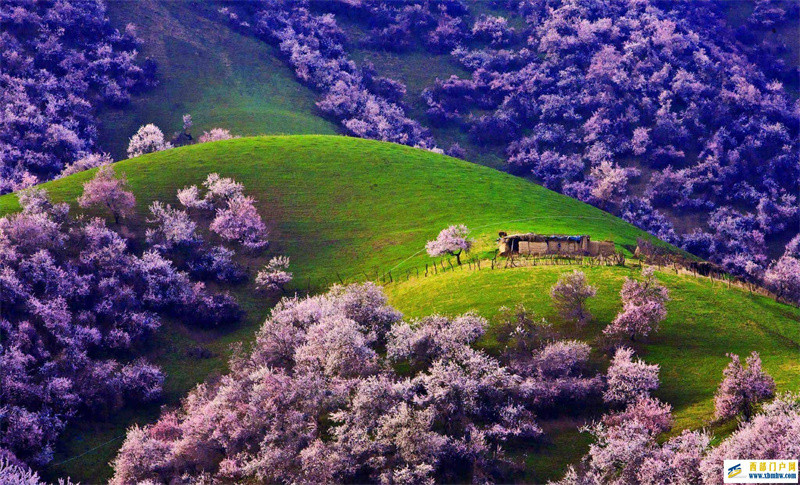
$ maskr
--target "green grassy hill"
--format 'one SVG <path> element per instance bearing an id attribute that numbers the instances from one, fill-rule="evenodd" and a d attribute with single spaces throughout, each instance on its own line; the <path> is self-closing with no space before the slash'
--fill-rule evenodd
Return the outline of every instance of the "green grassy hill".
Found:
<path id="1" fill-rule="evenodd" d="M 428 278 L 417 278 L 415 270 L 432 261 L 424 253 L 424 243 L 449 224 L 467 223 L 477 241 L 473 256 L 490 257 L 498 230 L 550 233 L 589 234 L 596 240 L 611 239 L 624 251 L 630 251 L 639 236 L 651 238 L 637 228 L 595 208 L 515 177 L 481 166 L 405 146 L 344 137 L 308 135 L 248 138 L 184 147 L 116 163 L 117 172 L 125 174 L 137 198 L 137 215 L 129 224 L 136 235 L 143 235 L 148 204 L 156 199 L 175 204 L 175 190 L 200 182 L 213 171 L 245 183 L 246 193 L 258 199 L 260 212 L 271 229 L 271 248 L 258 258 L 239 255 L 252 273 L 274 254 L 290 255 L 296 278 L 292 290 L 320 291 L 334 282 L 377 279 L 391 271 L 395 281 L 386 288 L 394 305 L 413 316 L 435 312 L 458 313 L 474 308 L 489 316 L 501 305 L 523 302 L 546 316 L 550 313 L 546 291 L 566 266 L 447 272 Z M 797 310 L 688 276 L 662 275 L 674 294 L 665 328 L 643 352 L 647 360 L 662 363 L 664 384 L 660 395 L 677 406 L 680 427 L 703 423 L 709 412 L 709 399 L 724 364 L 724 352 L 761 348 L 767 368 L 785 388 L 799 369 Z M 274 302 L 255 295 L 249 283 L 234 291 L 249 315 L 236 328 L 202 331 L 169 321 L 149 348 L 150 358 L 164 368 L 168 376 L 165 388 L 167 404 L 175 404 L 194 384 L 224 370 L 231 342 L 249 342 Z M 69 429 L 48 472 L 51 477 L 66 475 L 93 484 L 108 477 L 108 466 L 128 425 L 151 421 L 158 415 L 159 405 L 143 409 L 129 410 L 101 422 L 82 421 Z M 616 311 L 619 286 L 631 268 L 604 268 L 589 269 L 589 278 L 600 290 L 592 308 L 599 321 L 578 336 L 591 341 L 602 323 L 610 320 Z M 528 456 L 532 464 L 569 460 L 582 450 L 575 438 L 576 423 L 546 423 L 556 443 Z M 74 203 L 91 171 L 43 184 L 55 200 Z M 0 196 L 0 215 L 19 209 L 16 195 Z M 209 350 L 214 356 L 201 361 L 187 356 L 187 351 L 199 347 Z"/>
<path id="2" fill-rule="evenodd" d="M 110 0 L 108 4 L 108 14 L 114 26 L 121 30 L 129 23 L 133 23 L 142 42 L 140 58 L 150 57 L 158 63 L 159 86 L 135 97 L 130 105 L 123 108 L 104 108 L 99 115 L 99 140 L 101 149 L 111 152 L 115 159 L 125 159 L 128 139 L 143 123 L 155 123 L 169 136 L 182 128 L 181 114 L 193 114 L 195 136 L 213 127 L 223 127 L 238 135 L 285 134 L 333 134 L 339 132 L 337 125 L 322 118 L 315 105 L 317 95 L 297 81 L 293 72 L 279 57 L 276 49 L 257 39 L 232 31 L 217 10 L 222 5 L 212 2 L 200 2 L 157 0 Z"/>

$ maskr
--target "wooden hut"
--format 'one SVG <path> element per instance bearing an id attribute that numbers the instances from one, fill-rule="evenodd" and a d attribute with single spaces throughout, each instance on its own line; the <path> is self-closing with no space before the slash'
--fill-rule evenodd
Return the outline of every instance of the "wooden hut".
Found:
<path id="1" fill-rule="evenodd" d="M 498 248 L 501 256 L 524 255 L 540 256 L 545 255 L 578 255 L 595 256 L 602 255 L 607 256 L 615 253 L 615 247 L 613 241 L 591 241 L 590 235 L 545 235 L 532 233 L 507 235 L 501 231 L 498 241 Z"/>

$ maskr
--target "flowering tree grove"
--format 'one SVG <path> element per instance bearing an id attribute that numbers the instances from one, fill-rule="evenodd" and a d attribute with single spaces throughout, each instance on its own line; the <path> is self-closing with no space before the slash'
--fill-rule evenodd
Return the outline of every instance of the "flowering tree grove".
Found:
<path id="1" fill-rule="evenodd" d="M 125 105 L 133 94 L 154 84 L 155 64 L 149 59 L 142 66 L 136 63 L 139 42 L 134 25 L 128 24 L 121 33 L 108 22 L 104 1 L 49 0 L 37 2 L 3 0 L 0 5 L 0 59 L 4 71 L 0 75 L 0 105 L 5 110 L 0 119 L 0 194 L 20 189 L 54 178 L 70 166 L 81 161 L 85 165 L 93 163 L 98 155 L 96 109 L 103 104 Z"/>
<path id="2" fill-rule="evenodd" d="M 360 69 L 347 55 L 343 45 L 347 38 L 332 14 L 313 14 L 308 3 L 289 0 L 269 0 L 261 3 L 250 21 L 240 18 L 239 14 L 228 8 L 220 9 L 238 28 L 252 32 L 278 47 L 301 81 L 310 85 L 323 94 L 318 106 L 323 112 L 337 118 L 348 132 L 356 136 L 393 142 L 430 149 L 436 148 L 428 131 L 417 122 L 407 117 L 399 99 L 406 90 L 400 83 L 384 78 L 374 77 L 367 65 Z M 401 30 L 390 27 L 386 30 L 373 32 L 376 38 L 385 35 L 390 45 L 402 45 L 402 38 L 397 35 Z M 371 6 L 367 8 L 391 8 L 388 4 Z"/>
<path id="3" fill-rule="evenodd" d="M 235 299 L 222 289 L 211 292 L 204 282 L 213 281 L 215 286 L 239 283 L 248 278 L 247 271 L 235 261 L 235 252 L 217 241 L 206 241 L 197 230 L 201 216 L 213 213 L 204 220 L 210 227 L 216 219 L 213 208 L 230 209 L 230 202 L 244 199 L 242 184 L 212 174 L 207 181 L 207 193 L 200 214 L 192 213 L 195 203 L 186 211 L 155 200 L 151 205 L 143 252 L 133 252 L 134 244 L 123 236 L 130 230 L 115 231 L 100 218 L 70 217 L 68 204 L 53 204 L 43 189 L 32 188 L 19 192 L 20 212 L 0 217 L 0 421 L 0 459 L 7 460 L 0 468 L 0 478 L 29 475 L 26 466 L 40 467 L 52 460 L 54 444 L 69 422 L 83 416 L 112 413 L 129 404 L 155 402 L 161 398 L 164 376 L 160 369 L 137 356 L 159 328 L 165 315 L 196 326 L 211 327 L 239 321 L 243 313 Z M 105 164 L 85 186 L 79 201 L 82 207 L 100 205 L 111 210 L 118 222 L 134 212 L 134 195 L 126 190 L 124 179 L 115 177 L 113 167 Z M 320 332 L 315 340 L 309 340 L 306 356 L 312 356 L 322 348 L 349 345 L 357 335 L 347 334 L 336 341 L 325 340 L 330 332 Z M 341 300 L 358 316 L 372 302 L 349 295 Z M 263 225 L 257 213 L 246 212 L 246 228 Z M 248 247 L 248 232 L 242 238 L 218 238 Z M 388 311 L 375 316 L 391 320 L 393 313 Z M 305 357 L 302 365 L 311 365 L 313 358 Z M 227 216 L 235 220 L 241 211 Z M 338 330 L 341 322 L 330 321 Z M 253 199 L 245 198 L 254 210 Z M 340 347 L 345 357 L 349 349 Z M 275 258 L 281 264 L 289 259 Z"/>
<path id="4" fill-rule="evenodd" d="M 186 208 L 213 210 L 214 217 L 209 226 L 210 230 L 219 235 L 224 241 L 237 242 L 252 250 L 259 250 L 265 248 L 268 244 L 268 232 L 266 226 L 255 207 L 253 198 L 244 195 L 242 185 L 229 178 L 221 177 L 216 172 L 208 175 L 203 184 L 206 190 L 204 196 L 200 198 L 200 189 L 196 186 L 191 186 L 178 191 L 178 199 Z"/>
<path id="5" fill-rule="evenodd" d="M 599 390 L 603 379 L 587 375 L 589 347 L 581 342 L 563 342 L 544 347 L 532 358 L 530 367 L 511 369 L 472 345 L 486 330 L 487 322 L 473 313 L 454 318 L 435 316 L 404 323 L 399 313 L 386 305 L 386 299 L 378 287 L 370 284 L 333 287 L 327 294 L 304 298 L 283 298 L 260 329 L 252 354 L 236 356 L 231 362 L 231 373 L 216 383 L 197 386 L 178 411 L 165 412 L 155 425 L 131 428 L 115 462 L 113 483 L 204 479 L 244 481 L 370 482 L 407 483 L 468 480 L 478 477 L 504 481 L 511 469 L 500 451 L 510 442 L 528 442 L 538 440 L 542 434 L 533 413 L 556 403 L 580 403 Z M 399 376 L 389 363 L 402 363 L 410 371 Z"/>
<path id="6" fill-rule="evenodd" d="M 131 254 L 124 239 L 97 218 L 82 222 L 68 218 L 68 205 L 52 205 L 43 191 L 32 191 L 20 197 L 22 212 L 0 218 L 0 304 L 3 311 L 0 320 L 0 360 L 3 370 L 0 390 L 0 454 L 33 465 L 43 465 L 52 459 L 54 441 L 71 419 L 87 412 L 113 411 L 127 402 L 147 402 L 159 399 L 163 378 L 160 370 L 143 361 L 125 364 L 118 357 L 135 350 L 160 327 L 159 309 L 165 296 L 149 285 L 155 274 L 146 258 Z M 161 275 L 161 287 L 178 290 L 183 283 L 175 273 Z"/>
<path id="7" fill-rule="evenodd" d="M 795 438 L 800 430 L 800 395 L 788 393 L 780 396 L 766 406 L 762 413 L 757 414 L 751 419 L 742 423 L 738 429 L 718 446 L 712 449 L 703 460 L 700 468 L 704 483 L 711 485 L 721 484 L 723 480 L 719 472 L 725 460 L 732 456 L 747 456 L 753 459 L 796 459 L 800 454 L 800 442 Z"/>
<path id="8" fill-rule="evenodd" d="M 667 430 L 672 418 L 669 408 L 654 401 L 640 401 L 629 406 L 625 411 L 604 416 L 600 422 L 584 429 L 596 438 L 589 451 L 578 466 L 571 467 L 564 478 L 557 483 L 564 485 L 595 484 L 609 484 L 622 485 L 632 483 L 649 485 L 666 484 L 691 484 L 719 485 L 723 483 L 723 461 L 733 456 L 746 456 L 752 459 L 794 459 L 800 452 L 796 434 L 800 428 L 800 396 L 790 393 L 779 396 L 749 421 L 742 422 L 737 430 L 715 447 L 710 447 L 710 435 L 704 431 L 687 431 L 666 440 L 656 440 L 659 433 Z"/>
<path id="9" fill-rule="evenodd" d="M 489 46 L 463 39 L 450 53 L 471 75 L 438 78 L 423 94 L 431 124 L 452 126 L 470 132 L 475 143 L 505 147 L 509 171 L 532 174 L 548 187 L 620 214 L 626 212 L 622 204 L 632 184 L 643 185 L 650 205 L 640 204 L 635 214 L 627 210 L 629 221 L 661 237 L 671 234 L 672 242 L 693 249 L 691 231 L 698 228 L 714 242 L 706 248 L 715 262 L 744 277 L 747 261 L 765 265 L 765 242 L 798 223 L 797 186 L 800 174 L 796 160 L 800 151 L 798 114 L 786 85 L 797 83 L 797 70 L 772 53 L 745 28 L 734 32 L 727 21 L 724 3 L 707 1 L 700 6 L 674 2 L 576 2 L 560 0 L 549 2 L 514 2 L 505 4 L 528 23 L 518 34 L 527 41 L 504 44 L 500 20 L 481 17 L 472 33 L 494 43 Z M 751 26 L 769 25 L 781 18 L 796 22 L 798 9 L 758 5 Z M 691 213 L 701 222 L 680 235 L 671 221 Z M 454 25 L 443 20 L 430 29 Z"/>

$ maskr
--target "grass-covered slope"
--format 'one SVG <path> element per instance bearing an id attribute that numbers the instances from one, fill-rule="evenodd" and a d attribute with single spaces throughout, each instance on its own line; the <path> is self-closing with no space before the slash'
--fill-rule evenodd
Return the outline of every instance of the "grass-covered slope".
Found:
<path id="1" fill-rule="evenodd" d="M 651 237 L 633 226 L 598 209 L 519 178 L 467 162 L 399 145 L 338 136 L 282 136 L 249 138 L 183 147 L 116 163 L 118 173 L 125 174 L 137 199 L 140 224 L 151 201 L 176 202 L 175 191 L 188 185 L 200 183 L 212 171 L 244 183 L 247 193 L 258 200 L 262 215 L 272 230 L 272 253 L 289 255 L 302 282 L 310 278 L 313 286 L 338 279 L 336 273 L 345 278 L 372 276 L 401 264 L 400 269 L 428 262 L 423 250 L 425 242 L 449 224 L 464 223 L 471 227 L 480 249 L 493 249 L 497 231 L 534 231 L 544 233 L 590 234 L 594 240 L 610 239 L 621 247 L 634 247 L 638 237 Z M 86 172 L 44 184 L 55 201 L 73 202 L 82 192 L 82 185 L 94 172 Z M 18 207 L 15 195 L 0 197 L 0 215 Z"/>
<path id="2" fill-rule="evenodd" d="M 713 396 L 728 362 L 727 353 L 732 352 L 744 356 L 755 350 L 760 353 L 766 371 L 774 377 L 779 391 L 800 390 L 800 309 L 787 306 L 737 287 L 730 288 L 723 282 L 665 271 L 656 275 L 670 290 L 671 301 L 667 303 L 668 315 L 659 332 L 635 348 L 647 362 L 660 364 L 661 388 L 654 394 L 674 407 L 676 429 L 710 427 L 717 436 L 723 436 L 732 429 L 735 423 L 713 424 Z M 597 297 L 589 301 L 589 309 L 597 319 L 580 330 L 560 322 L 551 304 L 549 290 L 561 273 L 574 269 L 568 266 L 538 266 L 530 267 L 474 271 L 450 271 L 426 278 L 413 278 L 387 285 L 386 290 L 391 304 L 410 317 L 421 317 L 435 312 L 452 315 L 474 310 L 486 317 L 492 317 L 502 305 L 513 308 L 518 302 L 552 322 L 562 335 L 585 340 L 596 348 L 602 330 L 620 310 L 619 291 L 626 276 L 637 277 L 638 269 L 615 267 L 579 267 L 597 289 Z M 574 462 L 588 450 L 588 437 L 577 433 L 580 422 L 559 420 L 551 424 L 552 445 L 528 457 L 531 464 L 529 479 L 537 481 L 555 478 L 562 470 L 553 464 Z M 483 343 L 490 351 L 494 343 L 489 332 Z"/>
<path id="3" fill-rule="evenodd" d="M 192 113 L 195 125 L 193 131 L 196 136 L 213 127 L 227 128 L 237 135 L 331 133 L 339 132 L 336 125 L 320 117 L 315 104 L 318 95 L 296 81 L 294 73 L 277 55 L 277 50 L 257 39 L 232 31 L 217 10 L 221 5 L 214 2 L 197 2 L 158 0 L 110 0 L 108 4 L 108 13 L 113 25 L 121 30 L 129 23 L 136 25 L 138 35 L 141 39 L 140 58 L 150 57 L 158 63 L 159 86 L 133 98 L 130 106 L 120 109 L 106 108 L 99 114 L 100 148 L 111 152 L 115 159 L 123 159 L 129 138 L 142 124 L 154 122 L 169 136 L 181 129 L 181 114 Z"/>
<path id="4" fill-rule="evenodd" d="M 722 376 L 722 370 L 729 360 L 725 353 L 749 354 L 753 349 L 760 352 L 765 368 L 776 380 L 779 389 L 800 389 L 800 310 L 716 280 L 673 272 L 666 269 L 655 274 L 669 288 L 671 300 L 667 303 L 668 316 L 658 332 L 637 348 L 647 361 L 660 364 L 663 383 L 657 394 L 675 406 L 677 428 L 702 426 L 713 419 L 713 393 Z M 416 278 L 387 285 L 386 290 L 392 304 L 407 316 L 421 316 L 433 313 L 453 314 L 474 310 L 490 318 L 503 305 L 512 307 L 519 302 L 552 322 L 565 335 L 595 343 L 601 332 L 621 308 L 619 292 L 626 276 L 638 277 L 638 267 L 536 266 L 493 270 L 447 272 L 426 278 Z M 552 306 L 549 291 L 560 274 L 575 269 L 584 270 L 590 283 L 598 288 L 596 298 L 590 300 L 589 309 L 597 319 L 578 331 L 571 325 L 561 325 Z"/>
<path id="5" fill-rule="evenodd" d="M 138 235 L 143 235 L 148 206 L 154 199 L 176 204 L 176 190 L 200 182 L 212 171 L 244 183 L 246 193 L 258 199 L 259 211 L 271 229 L 271 248 L 258 258 L 245 260 L 252 273 L 276 253 L 291 256 L 296 289 L 318 291 L 341 279 L 347 281 L 373 279 L 391 269 L 395 277 L 406 269 L 423 266 L 430 261 L 423 249 L 425 243 L 449 224 L 464 223 L 473 229 L 479 254 L 493 252 L 497 230 L 554 233 L 589 234 L 595 239 L 613 239 L 621 248 L 634 246 L 638 237 L 649 237 L 644 232 L 604 212 L 521 179 L 485 167 L 406 146 L 337 136 L 278 136 L 241 139 L 183 147 L 116 163 L 117 172 L 126 176 L 137 199 L 137 215 L 127 223 Z M 165 386 L 167 404 L 175 404 L 193 385 L 224 369 L 231 343 L 250 340 L 274 303 L 254 294 L 249 283 L 234 292 L 248 313 L 244 322 L 234 328 L 205 332 L 176 323 L 164 326 L 152 344 L 149 357 L 163 367 L 168 376 Z M 91 483 L 106 480 L 110 471 L 108 465 L 121 441 L 120 437 L 132 422 L 144 423 L 158 416 L 158 405 L 145 409 L 129 410 L 98 422 L 84 421 L 68 430 L 53 463 L 72 460 L 50 468 L 51 476 L 66 475 Z M 93 170 L 43 184 L 55 201 L 69 201 L 78 212 L 75 200 L 82 192 L 82 184 L 94 175 Z M 0 216 L 19 208 L 15 194 L 0 197 Z M 186 352 L 197 347 L 209 350 L 215 356 L 200 360 L 188 357 Z"/>
<path id="6" fill-rule="evenodd" d="M 252 273 L 275 253 L 291 256 L 296 289 L 318 291 L 333 282 L 372 279 L 390 270 L 403 281 L 386 287 L 394 304 L 412 317 L 434 312 L 455 313 L 475 309 L 489 316 L 500 306 L 522 302 L 550 317 L 547 289 L 565 267 L 447 272 L 436 277 L 406 280 L 406 270 L 430 263 L 422 248 L 448 224 L 464 223 L 473 229 L 478 257 L 492 255 L 498 230 L 591 235 L 595 240 L 610 239 L 627 252 L 645 233 L 607 213 L 524 180 L 481 166 L 406 146 L 335 136 L 276 136 L 239 139 L 180 148 L 119 162 L 114 167 L 126 176 L 137 198 L 137 215 L 128 224 L 135 234 L 142 235 L 149 203 L 156 199 L 176 204 L 175 190 L 200 182 L 212 171 L 244 183 L 246 193 L 258 199 L 259 211 L 271 229 L 271 248 L 257 258 L 243 257 Z M 677 406 L 679 426 L 693 426 L 708 418 L 711 393 L 724 364 L 724 352 L 762 348 L 766 366 L 784 388 L 798 372 L 798 311 L 687 276 L 662 275 L 674 294 L 667 323 L 644 354 L 648 360 L 662 363 L 664 384 L 660 395 Z M 233 328 L 202 332 L 173 322 L 166 324 L 149 349 L 149 357 L 167 371 L 166 402 L 173 405 L 195 384 L 224 369 L 231 342 L 249 342 L 274 302 L 256 295 L 247 283 L 234 291 L 248 313 L 244 322 Z M 67 474 L 86 483 L 102 482 L 109 477 L 109 464 L 128 425 L 152 421 L 159 413 L 158 405 L 144 409 L 130 409 L 97 423 L 87 420 L 69 428 L 48 474 L 52 477 Z M 578 336 L 591 340 L 603 323 L 609 321 L 617 310 L 619 286 L 631 269 L 599 268 L 587 270 L 600 295 L 591 306 L 599 321 Z M 548 423 L 555 441 L 565 446 L 550 446 L 529 458 L 533 464 L 565 462 L 581 452 L 573 423 Z M 75 201 L 92 171 L 43 184 L 56 201 L 68 201 L 78 211 Z M 19 209 L 15 194 L 0 197 L 0 215 Z M 187 356 L 188 349 L 205 348 L 214 355 L 203 360 Z"/>

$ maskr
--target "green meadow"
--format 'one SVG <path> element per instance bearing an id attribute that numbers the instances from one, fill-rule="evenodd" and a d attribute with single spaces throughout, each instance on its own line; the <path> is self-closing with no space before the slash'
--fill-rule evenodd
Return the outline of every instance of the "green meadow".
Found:
<path id="1" fill-rule="evenodd" d="M 271 246 L 263 254 L 238 254 L 252 275 L 274 254 L 289 255 L 295 279 L 288 292 L 318 292 L 337 282 L 393 279 L 385 287 L 391 303 L 411 318 L 434 313 L 457 314 L 474 309 L 490 319 L 500 306 L 521 303 L 554 322 L 564 335 L 597 344 L 599 333 L 619 309 L 619 290 L 626 276 L 636 276 L 637 267 L 582 267 L 599 294 L 589 305 L 597 320 L 580 331 L 559 323 L 550 306 L 548 291 L 561 272 L 571 270 L 573 266 L 546 266 L 488 269 L 498 231 L 587 234 L 596 240 L 612 239 L 620 250 L 630 256 L 638 238 L 652 238 L 633 226 L 598 209 L 519 178 L 492 169 L 426 151 L 393 144 L 336 136 L 307 135 L 254 137 L 183 147 L 115 163 L 116 172 L 124 174 L 137 198 L 137 213 L 126 225 L 132 239 L 143 237 L 148 206 L 154 199 L 176 204 L 175 190 L 201 182 L 214 171 L 243 183 L 247 194 L 254 197 L 271 233 Z M 658 276 L 672 291 L 668 317 L 659 333 L 637 348 L 644 360 L 661 365 L 662 386 L 656 395 L 675 406 L 677 428 L 710 426 L 713 393 L 727 360 L 725 352 L 747 353 L 757 348 L 780 389 L 800 389 L 800 311 L 717 281 L 664 271 Z M 168 321 L 146 350 L 149 357 L 167 372 L 165 404 L 172 407 L 197 383 L 224 372 L 232 343 L 248 344 L 275 301 L 256 294 L 250 282 L 234 288 L 234 293 L 248 314 L 242 323 L 228 328 L 203 330 Z M 92 484 L 108 479 L 113 456 L 128 425 L 152 422 L 158 415 L 160 406 L 128 410 L 100 421 L 80 421 L 70 427 L 59 445 L 53 465 L 47 470 L 49 478 L 67 475 Z M 570 419 L 544 423 L 551 440 L 535 449 L 519 451 L 519 459 L 528 464 L 528 481 L 552 479 L 585 451 L 589 438 L 576 432 L 580 423 Z M 419 276 L 432 261 L 424 252 L 424 244 L 445 227 L 459 222 L 471 227 L 476 243 L 472 256 L 484 259 L 480 272 L 470 268 L 443 271 L 428 277 Z M 75 212 L 82 212 L 75 203 L 84 182 L 94 174 L 90 171 L 43 184 L 55 201 L 70 202 Z M 0 216 L 19 209 L 15 194 L 0 197 Z M 188 355 L 200 348 L 211 356 L 202 360 Z M 494 348 L 490 332 L 482 343 L 491 352 Z M 732 426 L 725 423 L 712 429 L 722 434 Z M 84 211 L 91 216 L 108 216 L 102 212 Z"/>

